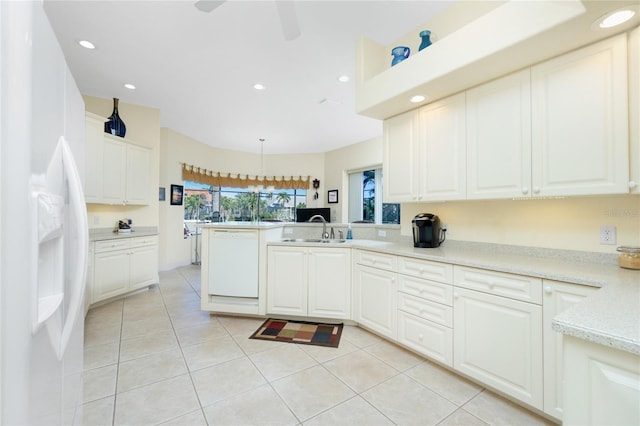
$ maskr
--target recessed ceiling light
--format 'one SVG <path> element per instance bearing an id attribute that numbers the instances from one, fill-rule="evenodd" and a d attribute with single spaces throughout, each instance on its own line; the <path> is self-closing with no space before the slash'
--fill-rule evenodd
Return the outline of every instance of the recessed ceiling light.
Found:
<path id="1" fill-rule="evenodd" d="M 78 42 L 79 45 L 85 48 L 90 49 L 95 49 L 95 45 L 92 43 L 86 40 L 82 40 Z"/>
<path id="2" fill-rule="evenodd" d="M 410 102 L 414 103 L 418 103 L 423 101 L 426 99 L 425 96 L 421 95 L 416 95 L 412 97 L 411 96 Z"/>
<path id="3" fill-rule="evenodd" d="M 125 86 L 124 87 L 131 90 L 135 90 L 136 88 L 136 86 L 132 84 L 128 83 L 127 83 L 123 85 Z"/>
<path id="4" fill-rule="evenodd" d="M 259 90 L 265 90 L 266 88 L 263 84 L 259 83 L 254 84 L 254 89 Z"/>
<path id="5" fill-rule="evenodd" d="M 592 29 L 606 29 L 614 27 L 626 22 L 635 16 L 638 10 L 638 6 L 630 6 L 610 12 L 602 16 L 595 21 L 591 26 Z"/>
<path id="6" fill-rule="evenodd" d="M 349 81 L 349 76 L 347 75 L 342 75 L 338 77 L 338 81 L 344 83 Z"/>

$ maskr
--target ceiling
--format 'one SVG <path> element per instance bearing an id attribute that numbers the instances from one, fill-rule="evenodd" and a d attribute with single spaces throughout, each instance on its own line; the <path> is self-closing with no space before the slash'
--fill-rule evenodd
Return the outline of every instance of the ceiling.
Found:
<path id="1" fill-rule="evenodd" d="M 85 95 L 103 98 L 119 98 L 121 102 L 160 109 L 161 125 L 211 146 L 256 153 L 262 148 L 259 139 L 264 138 L 264 154 L 325 152 L 380 136 L 382 132 L 382 121 L 355 114 L 355 42 L 362 35 L 384 45 L 390 44 L 450 6 L 455 0 L 431 1 L 374 0 L 370 1 L 322 1 L 296 0 L 294 4 L 301 36 L 286 42 L 275 1 L 228 0 L 209 13 L 199 11 L 192 0 L 170 1 L 73 1 L 45 0 L 45 8 L 80 91 Z M 76 44 L 81 40 L 91 41 L 97 47 L 91 51 Z M 254 83 L 262 83 L 267 89 L 259 92 L 253 88 Z M 344 84 L 338 81 L 340 75 L 349 75 L 350 81 Z M 124 88 L 124 83 L 135 84 L 135 91 Z"/>

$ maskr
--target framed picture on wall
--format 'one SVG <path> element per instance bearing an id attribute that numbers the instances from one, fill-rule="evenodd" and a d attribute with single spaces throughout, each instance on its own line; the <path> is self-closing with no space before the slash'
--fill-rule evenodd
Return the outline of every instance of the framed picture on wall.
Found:
<path id="1" fill-rule="evenodd" d="M 176 185 L 172 184 L 171 187 L 171 193 L 170 204 L 173 205 L 182 205 L 183 203 L 183 191 L 184 189 L 182 185 Z"/>
<path id="2" fill-rule="evenodd" d="M 338 190 L 336 189 L 334 190 L 329 190 L 327 200 L 328 198 L 328 203 L 338 203 Z"/>

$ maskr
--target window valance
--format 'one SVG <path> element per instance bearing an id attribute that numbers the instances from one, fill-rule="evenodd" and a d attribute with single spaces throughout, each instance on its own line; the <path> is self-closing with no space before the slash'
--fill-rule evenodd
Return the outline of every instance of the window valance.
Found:
<path id="1" fill-rule="evenodd" d="M 182 179 L 186 181 L 190 181 L 213 186 L 241 188 L 245 188 L 251 186 L 262 185 L 265 187 L 272 186 L 276 189 L 309 189 L 310 176 L 305 177 L 271 177 L 267 176 L 263 177 L 228 173 L 223 174 L 187 164 L 182 164 Z"/>

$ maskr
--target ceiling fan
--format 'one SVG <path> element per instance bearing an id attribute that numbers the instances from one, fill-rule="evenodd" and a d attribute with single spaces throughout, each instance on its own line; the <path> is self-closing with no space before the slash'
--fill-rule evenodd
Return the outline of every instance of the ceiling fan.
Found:
<path id="1" fill-rule="evenodd" d="M 295 8 L 295 4 L 293 0 L 286 1 L 276 0 L 275 3 L 279 16 L 281 25 L 285 40 L 290 41 L 299 37 L 301 33 Z M 197 0 L 194 5 L 197 9 L 208 14 L 226 2 L 226 0 Z"/>

